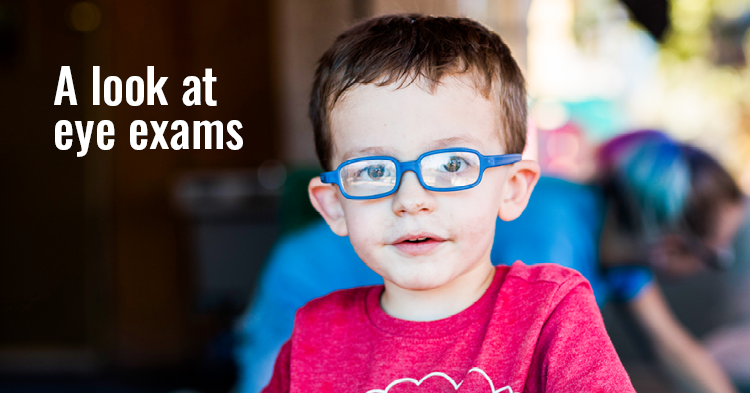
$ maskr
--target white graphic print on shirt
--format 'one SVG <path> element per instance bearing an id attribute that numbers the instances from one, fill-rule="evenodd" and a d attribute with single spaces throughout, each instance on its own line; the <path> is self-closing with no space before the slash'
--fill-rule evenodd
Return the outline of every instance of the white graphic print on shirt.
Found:
<path id="1" fill-rule="evenodd" d="M 384 390 L 378 389 L 369 390 L 367 393 L 388 393 L 392 387 L 401 383 L 408 382 L 412 383 L 417 386 L 426 380 L 432 377 L 442 377 L 451 383 L 455 390 L 458 390 L 463 383 L 463 381 L 457 383 L 450 377 L 444 373 L 440 372 L 433 372 L 428 374 L 419 380 L 412 378 L 401 378 L 390 383 Z M 470 369 L 467 375 L 473 372 L 481 374 L 489 384 L 490 392 L 493 393 L 514 393 L 510 386 L 506 386 L 499 389 L 495 390 L 493 382 L 489 376 L 482 370 L 479 368 L 475 367 Z"/>

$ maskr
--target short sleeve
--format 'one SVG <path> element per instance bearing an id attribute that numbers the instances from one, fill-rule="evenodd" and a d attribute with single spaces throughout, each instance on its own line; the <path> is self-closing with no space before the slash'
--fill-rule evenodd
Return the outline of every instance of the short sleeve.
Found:
<path id="1" fill-rule="evenodd" d="M 261 393 L 287 393 L 290 389 L 290 366 L 291 346 L 291 342 L 287 341 L 281 348 L 275 364 L 271 380 L 267 386 L 263 389 Z"/>
<path id="2" fill-rule="evenodd" d="M 588 282 L 579 279 L 574 287 L 565 294 L 561 301 L 557 304 L 542 328 L 529 371 L 525 392 L 634 392 L 631 382 L 606 332 L 602 318 Z M 558 291 L 563 290 L 564 284 Z"/>
<path id="3" fill-rule="evenodd" d="M 653 274 L 648 268 L 640 266 L 624 266 L 607 269 L 605 273 L 605 278 L 609 285 L 616 300 L 627 302 L 633 300 L 643 293 L 643 289 L 649 287 L 653 282 Z"/>

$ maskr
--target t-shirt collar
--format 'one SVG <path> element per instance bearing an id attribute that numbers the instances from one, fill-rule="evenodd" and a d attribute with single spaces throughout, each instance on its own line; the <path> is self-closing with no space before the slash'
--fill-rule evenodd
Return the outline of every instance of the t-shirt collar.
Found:
<path id="1" fill-rule="evenodd" d="M 494 303 L 505 276 L 507 269 L 496 268 L 496 272 L 492 282 L 483 295 L 473 304 L 461 312 L 440 320 L 422 322 L 403 320 L 388 315 L 382 308 L 380 304 L 380 298 L 384 290 L 382 285 L 370 288 L 365 297 L 365 310 L 370 322 L 379 330 L 386 334 L 404 337 L 420 338 L 425 339 L 445 337 L 461 330 L 473 323 L 484 323 L 491 314 Z"/>

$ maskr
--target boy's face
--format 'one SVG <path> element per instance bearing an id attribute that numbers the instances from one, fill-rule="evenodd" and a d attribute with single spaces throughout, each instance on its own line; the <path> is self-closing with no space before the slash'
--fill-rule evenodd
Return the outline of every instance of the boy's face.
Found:
<path id="1" fill-rule="evenodd" d="M 317 194 L 311 183 L 313 202 L 338 235 L 348 235 L 358 255 L 372 269 L 386 280 L 404 289 L 421 290 L 438 288 L 484 264 L 489 264 L 497 215 L 509 199 L 519 198 L 518 190 L 508 187 L 510 177 L 518 176 L 512 166 L 486 169 L 480 184 L 471 189 L 453 192 L 432 192 L 424 189 L 413 172 L 404 172 L 399 189 L 394 195 L 374 200 L 348 200 L 332 185 L 319 185 L 335 188 L 327 199 Z M 361 85 L 347 92 L 335 106 L 330 115 L 330 126 L 334 147 L 332 166 L 353 158 L 380 155 L 391 156 L 400 161 L 416 160 L 422 153 L 438 149 L 454 147 L 472 148 L 485 155 L 505 154 L 500 136 L 501 124 L 496 104 L 482 97 L 473 87 L 469 79 L 446 77 L 432 94 L 415 83 L 400 89 L 390 86 Z M 539 170 L 530 177 L 532 189 Z M 527 195 L 520 210 L 526 205 Z"/>

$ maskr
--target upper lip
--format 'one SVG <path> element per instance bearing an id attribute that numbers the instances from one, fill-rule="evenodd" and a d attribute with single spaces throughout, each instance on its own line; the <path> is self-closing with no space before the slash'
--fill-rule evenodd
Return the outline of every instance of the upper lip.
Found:
<path id="1" fill-rule="evenodd" d="M 432 233 L 424 232 L 413 234 L 408 234 L 401 237 L 394 241 L 392 244 L 396 244 L 408 241 L 426 238 L 436 241 L 444 241 L 445 239 Z"/>

